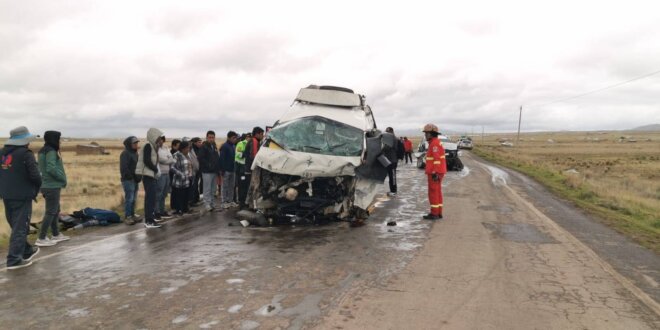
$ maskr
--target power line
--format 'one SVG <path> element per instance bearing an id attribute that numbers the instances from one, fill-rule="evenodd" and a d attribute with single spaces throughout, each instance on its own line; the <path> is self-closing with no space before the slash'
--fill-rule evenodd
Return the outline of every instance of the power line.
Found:
<path id="1" fill-rule="evenodd" d="M 636 77 L 622 82 L 611 85 L 598 89 L 583 93 L 569 97 L 564 98 L 553 101 L 544 104 L 533 106 L 538 107 L 545 106 L 570 100 L 586 96 L 592 94 L 624 85 L 632 82 L 652 76 L 660 73 L 660 70 L 653 72 Z"/>

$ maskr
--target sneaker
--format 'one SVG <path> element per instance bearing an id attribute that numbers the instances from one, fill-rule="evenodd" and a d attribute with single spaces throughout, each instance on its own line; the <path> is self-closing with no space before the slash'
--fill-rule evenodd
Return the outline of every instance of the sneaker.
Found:
<path id="1" fill-rule="evenodd" d="M 232 203 L 229 203 L 231 208 L 235 208 L 239 207 L 239 204 L 235 202 L 230 202 Z"/>
<path id="2" fill-rule="evenodd" d="M 155 213 L 154 215 L 154 219 L 157 220 L 161 220 L 162 218 L 161 219 L 161 214 L 159 213 Z"/>
<path id="3" fill-rule="evenodd" d="M 46 237 L 45 239 L 37 239 L 35 243 L 36 246 L 43 247 L 53 246 L 57 244 L 57 241 L 54 241 Z"/>
<path id="4" fill-rule="evenodd" d="M 128 225 L 134 225 L 136 222 L 136 218 L 133 216 L 129 216 L 124 219 L 124 223 Z"/>
<path id="5" fill-rule="evenodd" d="M 437 220 L 442 219 L 442 216 L 435 215 L 431 214 L 428 214 L 423 216 L 423 219 L 428 220 Z"/>
<path id="6" fill-rule="evenodd" d="M 206 212 L 213 212 L 214 210 L 214 208 L 209 206 L 205 206 L 205 208 L 204 208 Z"/>
<path id="7" fill-rule="evenodd" d="M 222 203 L 221 206 L 222 209 L 228 209 L 230 208 L 230 204 L 228 203 Z"/>
<path id="8" fill-rule="evenodd" d="M 11 266 L 7 266 L 7 269 L 10 270 L 18 269 L 30 266 L 34 262 L 30 261 L 22 260 L 20 262 Z"/>
<path id="9" fill-rule="evenodd" d="M 160 217 L 165 220 L 173 218 L 173 215 L 168 212 L 163 212 L 165 213 L 160 213 Z"/>
<path id="10" fill-rule="evenodd" d="M 23 260 L 28 262 L 32 260 L 34 256 L 38 254 L 40 250 L 38 247 L 34 247 L 32 252 L 27 258 L 24 256 Z"/>
<path id="11" fill-rule="evenodd" d="M 154 220 L 155 223 L 161 223 L 165 222 L 165 219 L 164 219 L 160 217 L 156 218 Z"/>
<path id="12" fill-rule="evenodd" d="M 389 192 L 388 191 L 387 196 L 392 197 L 396 197 L 397 195 L 397 193 L 395 192 Z"/>
<path id="13" fill-rule="evenodd" d="M 66 241 L 70 240 L 70 237 L 68 236 L 66 236 L 60 233 L 59 235 L 51 237 L 51 241 L 58 242 Z"/>
<path id="14" fill-rule="evenodd" d="M 137 219 L 141 218 L 141 215 L 137 214 L 135 214 L 134 213 L 133 218 Z"/>
<path id="15" fill-rule="evenodd" d="M 149 223 L 145 222 L 144 225 L 147 228 L 158 228 L 162 227 L 162 225 L 155 222 L 153 223 Z"/>

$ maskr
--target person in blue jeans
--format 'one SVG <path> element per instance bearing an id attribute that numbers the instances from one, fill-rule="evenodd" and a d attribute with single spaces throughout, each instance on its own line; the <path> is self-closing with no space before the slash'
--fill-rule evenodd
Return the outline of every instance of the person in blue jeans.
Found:
<path id="1" fill-rule="evenodd" d="M 131 136 L 127 138 L 123 142 L 125 148 L 120 155 L 120 167 L 121 181 L 124 192 L 124 222 L 129 225 L 133 225 L 138 221 L 138 217 L 135 213 L 135 208 L 139 183 L 141 180 L 141 176 L 135 174 L 138 158 L 139 139 L 135 136 Z"/>
<path id="2" fill-rule="evenodd" d="M 138 161 L 135 172 L 136 174 L 141 176 L 145 191 L 145 200 L 144 204 L 145 216 L 144 224 L 146 228 L 158 228 L 162 225 L 155 222 L 155 218 L 156 194 L 157 186 L 156 182 L 161 175 L 158 165 L 158 149 L 162 146 L 164 134 L 158 129 L 154 128 L 150 128 L 147 133 L 147 142 L 138 150 Z"/>

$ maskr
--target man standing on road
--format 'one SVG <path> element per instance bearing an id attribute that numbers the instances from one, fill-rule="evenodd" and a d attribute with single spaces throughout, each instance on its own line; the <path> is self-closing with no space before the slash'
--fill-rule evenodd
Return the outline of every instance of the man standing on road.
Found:
<path id="1" fill-rule="evenodd" d="M 222 187 L 221 191 L 222 201 L 221 207 L 224 209 L 237 206 L 234 202 L 235 182 L 235 146 L 239 135 L 233 131 L 229 131 L 227 135 L 227 139 L 220 149 L 220 168 L 222 179 Z"/>
<path id="2" fill-rule="evenodd" d="M 203 193 L 205 208 L 208 211 L 212 211 L 216 210 L 215 205 L 215 197 L 217 186 L 217 179 L 219 171 L 219 155 L 215 140 L 215 131 L 208 131 L 206 135 L 206 141 L 205 141 L 197 154 L 200 166 L 200 170 L 202 173 L 203 189 Z"/>
<path id="3" fill-rule="evenodd" d="M 239 205 L 241 209 L 245 208 L 245 202 L 247 195 L 249 186 L 249 182 L 246 177 L 245 160 L 245 149 L 248 142 L 251 138 L 251 133 L 242 134 L 241 141 L 237 143 L 235 153 L 236 181 L 238 193 L 237 199 Z"/>
<path id="4" fill-rule="evenodd" d="M 246 193 L 246 197 L 249 192 L 249 188 L 251 180 L 252 171 L 251 168 L 258 152 L 260 148 L 261 142 L 264 136 L 264 130 L 259 127 L 254 127 L 252 131 L 252 137 L 248 141 L 245 147 L 245 151 L 243 153 L 245 161 L 245 168 L 244 179 L 242 180 L 243 184 L 247 186 Z M 242 200 L 241 203 L 246 203 L 246 200 Z"/>
<path id="5" fill-rule="evenodd" d="M 124 213 L 125 217 L 124 222 L 129 225 L 134 225 L 137 221 L 135 214 L 135 206 L 139 184 L 142 178 L 134 173 L 138 162 L 138 154 L 139 142 L 138 138 L 134 136 L 131 136 L 126 138 L 123 143 L 125 148 L 120 155 L 120 171 L 121 181 L 124 192 Z"/>
<path id="6" fill-rule="evenodd" d="M 155 216 L 157 181 L 161 175 L 168 175 L 168 173 L 161 173 L 158 166 L 159 160 L 158 150 L 162 147 L 164 139 L 164 134 L 158 129 L 154 128 L 150 128 L 147 133 L 147 141 L 140 149 L 138 155 L 138 161 L 135 172 L 136 174 L 141 176 L 145 192 L 145 198 L 144 205 L 145 219 L 144 224 L 146 228 L 158 228 L 162 226 L 155 221 Z"/>
<path id="7" fill-rule="evenodd" d="M 413 145 L 411 140 L 410 140 L 406 137 L 403 138 L 404 142 L 404 148 L 405 154 L 404 156 L 406 165 L 410 161 L 411 165 L 413 162 L 412 157 Z"/>
<path id="8" fill-rule="evenodd" d="M 431 212 L 427 215 L 422 217 L 427 220 L 437 220 L 443 218 L 442 213 L 443 207 L 442 186 L 441 186 L 444 175 L 447 171 L 446 166 L 445 151 L 438 138 L 439 134 L 439 130 L 437 126 L 433 124 L 426 124 L 423 130 L 426 140 L 430 143 L 426 155 L 426 165 L 425 170 L 428 180 L 428 189 Z"/>
<path id="9" fill-rule="evenodd" d="M 32 265 L 32 259 L 38 252 L 40 248 L 34 248 L 27 242 L 27 238 L 32 210 L 32 200 L 36 200 L 42 181 L 34 153 L 29 149 L 29 143 L 39 136 L 31 135 L 26 127 L 18 127 L 10 131 L 10 139 L 6 141 L 4 148 L 0 152 L 0 196 L 3 200 L 7 221 L 11 228 L 11 233 L 7 261 L 7 269 L 11 270 L 26 267 Z"/>
<path id="10" fill-rule="evenodd" d="M 198 158 L 197 154 L 202 145 L 202 141 L 199 137 L 195 137 L 190 140 L 191 149 L 189 153 L 189 157 L 193 168 L 193 178 L 189 192 L 189 206 L 194 206 L 198 205 L 200 198 L 199 199 L 200 193 L 200 187 L 199 183 L 201 179 L 200 167 Z"/>
<path id="11" fill-rule="evenodd" d="M 387 195 L 393 197 L 397 195 L 397 185 L 396 170 L 398 166 L 398 153 L 399 145 L 400 141 L 396 137 L 392 127 L 388 127 L 383 135 L 383 143 L 385 146 L 383 150 L 384 154 L 391 163 L 387 169 L 388 171 L 389 183 L 390 191 Z"/>

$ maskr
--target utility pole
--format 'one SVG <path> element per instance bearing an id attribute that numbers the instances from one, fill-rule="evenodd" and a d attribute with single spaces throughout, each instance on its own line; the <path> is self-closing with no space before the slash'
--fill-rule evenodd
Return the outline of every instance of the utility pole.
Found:
<path id="1" fill-rule="evenodd" d="M 518 129 L 517 137 L 516 142 L 516 146 L 518 146 L 519 142 L 520 132 L 521 122 L 522 110 L 522 106 L 520 106 L 519 118 Z"/>

